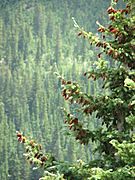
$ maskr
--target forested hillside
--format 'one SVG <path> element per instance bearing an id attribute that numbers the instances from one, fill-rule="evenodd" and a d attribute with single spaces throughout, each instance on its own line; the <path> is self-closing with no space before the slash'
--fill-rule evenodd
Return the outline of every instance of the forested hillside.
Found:
<path id="1" fill-rule="evenodd" d="M 87 148 L 79 144 L 70 136 L 64 136 L 65 131 L 63 123 L 63 116 L 61 108 L 65 104 L 61 96 L 61 89 L 60 84 L 53 72 L 57 72 L 69 79 L 76 80 L 84 85 L 85 91 L 97 94 L 100 86 L 98 82 L 93 83 L 90 81 L 86 85 L 86 79 L 81 76 L 85 71 L 89 69 L 96 57 L 98 50 L 94 51 L 87 42 L 77 37 L 73 24 L 72 17 L 74 17 L 78 23 L 86 29 L 95 32 L 96 28 L 95 22 L 98 19 L 101 23 L 106 21 L 103 10 L 109 5 L 110 1 L 98 0 L 76 0 L 72 1 L 68 0 L 38 0 L 24 0 L 20 1 L 16 0 L 1 0 L 0 3 L 0 179 L 5 180 L 9 179 L 13 180 L 32 179 L 38 179 L 40 172 L 32 171 L 28 163 L 22 158 L 23 149 L 16 141 L 16 130 L 21 130 L 25 135 L 29 135 L 38 140 L 48 152 L 52 152 L 55 156 L 61 160 L 75 161 L 80 158 L 86 161 L 94 158 L 92 151 L 93 148 L 90 142 Z M 88 125 L 92 128 L 98 126 L 98 120 L 96 124 L 91 121 Z"/>

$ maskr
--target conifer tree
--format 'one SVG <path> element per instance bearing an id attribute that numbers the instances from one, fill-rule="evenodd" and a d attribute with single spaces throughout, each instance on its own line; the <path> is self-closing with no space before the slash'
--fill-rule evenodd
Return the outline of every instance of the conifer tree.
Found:
<path id="1" fill-rule="evenodd" d="M 77 141 L 78 141 L 82 144 L 87 145 L 90 140 L 97 144 L 95 151 L 98 153 L 97 159 L 87 164 L 80 160 L 75 164 L 64 163 L 57 160 L 51 154 L 43 153 L 42 147 L 36 141 L 28 139 L 19 132 L 17 132 L 18 140 L 24 144 L 26 148 L 25 157 L 32 163 L 44 168 L 46 176 L 40 179 L 70 179 L 74 180 L 89 179 L 114 179 L 122 180 L 127 179 L 131 180 L 135 178 L 135 144 L 134 142 L 135 138 L 133 130 L 135 119 L 135 58 L 135 44 L 134 46 L 135 30 L 134 25 L 135 21 L 135 17 L 134 13 L 135 7 L 134 1 L 130 0 L 127 0 L 126 6 L 122 9 L 117 9 L 117 4 L 118 0 L 113 0 L 111 5 L 107 10 L 109 17 L 109 21 L 108 25 L 104 26 L 97 21 L 99 27 L 97 32 L 101 33 L 101 37 L 97 37 L 91 32 L 87 32 L 80 28 L 74 19 L 73 19 L 75 27 L 79 30 L 78 36 L 81 36 L 89 40 L 90 44 L 101 49 L 101 53 L 99 53 L 97 62 L 89 72 L 84 73 L 84 76 L 94 81 L 101 79 L 103 89 L 105 89 L 105 93 L 101 93 L 96 96 L 91 95 L 82 91 L 78 83 L 70 81 L 66 81 L 62 76 L 58 76 L 62 84 L 62 95 L 66 101 L 69 101 L 69 103 L 78 105 L 78 109 L 85 115 L 90 116 L 96 113 L 96 117 L 100 122 L 100 126 L 93 130 L 86 127 L 83 121 L 71 113 L 64 110 L 65 114 L 65 123 Z M 107 57 L 111 58 L 114 62 L 110 67 Z"/>

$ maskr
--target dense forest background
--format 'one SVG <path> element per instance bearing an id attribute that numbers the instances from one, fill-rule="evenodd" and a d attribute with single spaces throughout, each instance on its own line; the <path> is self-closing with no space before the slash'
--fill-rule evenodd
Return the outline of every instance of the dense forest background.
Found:
<path id="1" fill-rule="evenodd" d="M 83 85 L 85 91 L 91 94 L 96 94 L 100 92 L 101 82 L 97 82 L 87 81 L 83 75 L 84 72 L 94 65 L 94 61 L 99 50 L 94 50 L 87 42 L 82 39 L 78 38 L 73 25 L 72 16 L 82 26 L 88 31 L 96 32 L 97 27 L 95 23 L 97 19 L 101 23 L 106 23 L 106 18 L 104 11 L 110 3 L 110 1 L 102 0 L 72 0 L 74 1 L 66 0 L 20 0 L 1 0 L 0 3 L 0 179 L 5 180 L 9 179 L 13 180 L 32 179 L 38 179 L 42 170 L 33 171 L 32 169 L 22 156 L 23 148 L 19 146 L 16 140 L 16 130 L 22 131 L 26 136 L 30 135 L 43 145 L 46 150 L 54 154 L 58 159 L 73 162 L 80 158 L 87 162 L 97 157 L 92 152 L 94 147 L 91 143 L 86 147 L 77 143 L 72 136 L 65 136 L 65 129 L 63 123 L 63 115 L 61 109 L 64 105 L 69 110 L 70 106 L 64 102 L 61 96 L 61 90 L 60 83 L 53 72 L 58 72 L 67 79 L 71 79 L 78 82 Z M 93 122 L 94 114 L 89 120 L 87 125 L 91 128 L 96 128 L 99 124 L 98 119 Z M 76 108 L 72 107 L 73 114 L 76 114 Z M 122 5 L 122 0 L 119 4 Z"/>

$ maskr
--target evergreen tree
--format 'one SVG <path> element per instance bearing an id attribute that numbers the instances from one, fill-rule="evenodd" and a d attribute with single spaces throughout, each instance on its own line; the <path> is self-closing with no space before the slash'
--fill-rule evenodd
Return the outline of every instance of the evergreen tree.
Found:
<path id="1" fill-rule="evenodd" d="M 80 147 L 74 138 L 63 136 L 65 125 L 63 125 L 63 118 L 61 106 L 65 106 L 67 110 L 72 112 L 85 122 L 88 122 L 86 126 L 91 128 L 98 127 L 100 120 L 95 120 L 95 113 L 91 118 L 79 115 L 74 104 L 70 107 L 61 97 L 61 92 L 60 81 L 57 81 L 53 72 L 57 71 L 67 79 L 75 80 L 80 84 L 84 84 L 83 90 L 92 95 L 91 88 L 94 95 L 98 94 L 99 83 L 95 80 L 94 84 L 91 79 L 88 83 L 87 78 L 79 76 L 92 66 L 96 58 L 95 54 L 99 51 L 97 47 L 95 51 L 87 42 L 82 39 L 81 40 L 74 35 L 75 31 L 73 27 L 72 16 L 74 16 L 83 27 L 94 32 L 96 27 L 95 21 L 100 18 L 103 22 L 107 22 L 102 9 L 108 5 L 109 1 L 99 0 L 89 0 L 71 1 L 55 0 L 51 1 L 45 0 L 25 0 L 21 1 L 15 0 L 1 0 L 0 3 L 0 100 L 3 105 L 3 109 L 0 121 L 1 132 L 0 145 L 0 158 L 2 158 L 0 171 L 1 179 L 36 179 L 41 176 L 40 171 L 32 171 L 32 169 L 22 157 L 23 147 L 17 145 L 15 134 L 15 130 L 21 130 L 26 134 L 31 136 L 43 145 L 43 148 L 48 152 L 56 153 L 56 156 L 62 160 L 68 161 L 69 155 L 67 151 L 67 146 L 72 153 L 70 156 L 70 160 L 81 158 L 85 161 L 89 160 L 89 153 L 93 160 L 95 156 L 92 152 L 95 145 L 90 142 L 87 148 L 82 146 L 80 154 Z M 126 79 L 126 83 L 128 84 L 129 79 Z M 59 64 L 55 63 L 57 58 Z M 6 172 L 4 167 L 8 168 Z M 122 1 L 119 2 L 121 7 Z M 60 147 L 60 151 L 56 150 Z M 102 81 L 99 82 L 102 86 Z M 6 131 L 3 130 L 5 126 Z"/>
<path id="2" fill-rule="evenodd" d="M 97 22 L 99 27 L 97 31 L 101 33 L 101 38 L 94 35 L 90 32 L 85 31 L 79 27 L 74 19 L 74 24 L 79 30 L 78 36 L 82 36 L 90 41 L 91 45 L 101 48 L 101 53 L 98 54 L 98 60 L 97 62 L 90 71 L 84 74 L 86 77 L 91 78 L 95 81 L 101 78 L 102 80 L 102 86 L 105 90 L 105 94 L 101 93 L 93 96 L 82 91 L 77 82 L 67 81 L 62 77 L 58 76 L 62 83 L 62 95 L 66 101 L 67 101 L 78 106 L 79 111 L 88 116 L 92 115 L 96 112 L 96 117 L 100 122 L 98 126 L 92 130 L 91 128 L 86 126 L 84 121 L 80 119 L 74 114 L 65 110 L 65 123 L 77 141 L 78 141 L 82 144 L 87 145 L 90 140 L 96 144 L 97 159 L 88 163 L 88 164 L 80 160 L 75 164 L 70 164 L 59 162 L 50 154 L 44 154 L 40 145 L 34 141 L 28 139 L 17 131 L 18 140 L 24 144 L 27 150 L 25 155 L 30 162 L 39 166 L 43 166 L 45 170 L 45 177 L 40 179 L 70 179 L 74 180 L 79 179 L 115 179 L 124 180 L 128 179 L 131 180 L 135 178 L 135 146 L 134 141 L 135 139 L 133 130 L 135 118 L 135 71 L 134 73 L 135 65 L 135 56 L 134 45 L 135 31 L 134 27 L 135 19 L 134 13 L 135 7 L 134 1 L 128 0 L 125 8 L 121 9 L 116 9 L 116 7 L 118 0 L 113 0 L 111 5 L 107 10 L 109 17 L 109 21 L 108 25 L 104 26 Z M 116 63 L 110 66 L 109 63 L 102 54 L 104 53 Z"/>

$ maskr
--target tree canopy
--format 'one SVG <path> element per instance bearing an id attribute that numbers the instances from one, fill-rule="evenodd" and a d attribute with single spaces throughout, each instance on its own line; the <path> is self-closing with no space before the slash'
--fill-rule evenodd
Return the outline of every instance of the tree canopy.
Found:
<path id="1" fill-rule="evenodd" d="M 45 175 L 42 179 L 70 179 L 74 180 L 89 179 L 114 179 L 122 180 L 127 179 L 131 180 L 135 178 L 135 137 L 134 133 L 135 111 L 135 42 L 135 30 L 134 26 L 135 22 L 135 17 L 134 13 L 135 5 L 132 0 L 127 1 L 124 8 L 117 8 L 118 0 L 113 0 L 110 7 L 106 10 L 109 17 L 107 25 L 104 26 L 97 21 L 98 29 L 98 34 L 95 35 L 91 32 L 87 32 L 77 24 L 76 20 L 73 17 L 74 25 L 78 31 L 78 36 L 88 40 L 91 45 L 101 50 L 97 55 L 97 60 L 90 68 L 90 70 L 84 73 L 85 77 L 94 81 L 100 80 L 102 90 L 97 95 L 93 95 L 88 92 L 84 92 L 78 83 L 71 80 L 67 80 L 57 73 L 56 74 L 62 85 L 61 89 L 64 100 L 69 102 L 70 106 L 70 110 L 64 109 L 65 120 L 64 121 L 65 125 L 78 142 L 87 146 L 91 142 L 96 144 L 94 152 L 98 154 L 93 161 L 85 162 L 80 159 L 75 163 L 71 163 L 59 161 L 55 156 L 49 153 L 44 153 L 41 145 L 32 139 L 27 138 L 21 133 L 17 131 L 17 137 L 20 142 L 24 143 L 26 150 L 25 156 L 30 162 L 38 167 L 42 167 L 45 171 Z M 90 117 L 94 115 L 99 122 L 97 127 L 93 129 L 89 126 L 87 122 L 82 119 L 84 117 L 79 114 Z M 72 112 L 73 106 L 78 110 Z M 87 121 L 91 120 L 89 117 Z"/>

